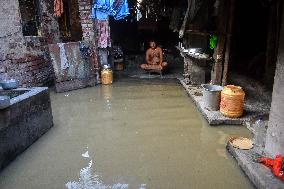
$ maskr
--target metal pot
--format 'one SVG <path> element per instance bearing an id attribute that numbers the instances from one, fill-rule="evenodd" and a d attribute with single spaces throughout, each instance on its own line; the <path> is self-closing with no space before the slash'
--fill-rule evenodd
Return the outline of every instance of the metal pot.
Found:
<path id="1" fill-rule="evenodd" d="M 218 111 L 220 108 L 221 92 L 223 89 L 223 87 L 218 85 L 216 85 L 204 84 L 203 86 L 202 84 L 203 90 L 203 100 L 205 107 L 209 109 L 210 110 L 214 111 Z"/>
<path id="2" fill-rule="evenodd" d="M 19 84 L 18 81 L 14 80 L 16 79 L 13 79 L 9 80 L 4 80 L 0 82 L 2 86 L 3 89 L 6 90 L 14 89 L 18 88 Z"/>
<path id="3" fill-rule="evenodd" d="M 10 97 L 8 96 L 0 96 L 0 109 L 4 109 L 10 106 Z"/>
<path id="4" fill-rule="evenodd" d="M 190 48 L 188 53 L 190 54 L 201 53 L 202 53 L 202 48 Z"/>

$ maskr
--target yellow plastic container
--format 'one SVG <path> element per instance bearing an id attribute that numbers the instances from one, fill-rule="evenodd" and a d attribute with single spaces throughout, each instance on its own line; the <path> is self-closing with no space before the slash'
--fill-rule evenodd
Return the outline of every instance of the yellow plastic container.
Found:
<path id="1" fill-rule="evenodd" d="M 110 69 L 103 69 L 101 72 L 101 81 L 103 85 L 108 85 L 113 83 L 113 71 Z"/>
<path id="2" fill-rule="evenodd" d="M 243 115 L 244 103 L 245 97 L 245 93 L 242 88 L 243 87 L 231 85 L 226 85 L 221 93 L 221 96 L 220 111 L 224 116 L 232 118 L 238 118 L 242 116 Z"/>

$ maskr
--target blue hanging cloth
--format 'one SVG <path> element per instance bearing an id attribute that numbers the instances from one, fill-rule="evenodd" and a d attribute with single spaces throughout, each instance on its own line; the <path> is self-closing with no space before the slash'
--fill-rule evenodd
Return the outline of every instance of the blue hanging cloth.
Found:
<path id="1" fill-rule="evenodd" d="M 113 0 L 94 0 L 93 7 L 93 9 L 96 9 L 101 11 L 102 12 L 109 13 L 112 3 L 111 1 Z"/>
<path id="2" fill-rule="evenodd" d="M 124 4 L 124 1 L 126 0 L 113 0 L 112 5 L 110 12 L 111 15 L 114 16 L 118 14 L 118 13 L 121 9 Z"/>
<path id="3" fill-rule="evenodd" d="M 103 20 L 108 20 L 109 15 L 99 10 L 93 9 L 92 8 L 92 13 L 91 17 L 94 19 Z"/>
<path id="4" fill-rule="evenodd" d="M 115 20 L 119 20 L 123 19 L 129 15 L 129 9 L 128 5 L 127 0 L 95 0 L 92 7 L 92 12 L 91 17 L 95 19 L 102 20 L 108 20 L 109 15 L 110 16 L 113 16 Z"/>
<path id="5" fill-rule="evenodd" d="M 111 3 L 110 5 L 110 0 L 94 0 L 94 4 L 93 2 L 91 17 L 94 19 L 103 20 L 108 20 L 110 7 Z"/>
<path id="6" fill-rule="evenodd" d="M 123 3 L 121 7 L 117 13 L 114 17 L 115 20 L 121 20 L 126 18 L 130 13 L 129 14 L 129 9 L 128 5 L 127 0 L 124 0 L 124 3 Z M 120 0 L 118 0 L 116 0 L 118 1 Z M 122 2 L 123 0 L 121 0 Z"/>

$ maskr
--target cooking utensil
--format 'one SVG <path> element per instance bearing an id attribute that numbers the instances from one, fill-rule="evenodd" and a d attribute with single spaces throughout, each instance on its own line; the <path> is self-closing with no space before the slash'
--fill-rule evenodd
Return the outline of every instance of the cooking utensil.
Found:
<path id="1" fill-rule="evenodd" d="M 0 96 L 0 109 L 4 109 L 10 106 L 10 97 L 8 96 Z"/>
<path id="2" fill-rule="evenodd" d="M 189 54 L 202 53 L 202 48 L 190 48 L 189 50 Z"/>
<path id="3" fill-rule="evenodd" d="M 18 88 L 19 84 L 17 80 L 13 79 L 9 80 L 4 80 L 0 82 L 2 86 L 3 89 L 6 90 L 14 89 Z"/>

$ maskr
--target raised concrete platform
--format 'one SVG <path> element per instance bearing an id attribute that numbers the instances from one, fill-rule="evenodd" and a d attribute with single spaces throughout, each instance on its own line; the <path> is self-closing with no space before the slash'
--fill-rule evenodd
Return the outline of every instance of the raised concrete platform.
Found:
<path id="1" fill-rule="evenodd" d="M 234 119 L 223 116 L 220 112 L 221 111 L 212 111 L 206 108 L 203 101 L 203 96 L 202 87 L 199 85 L 187 85 L 184 81 L 183 79 L 179 79 L 180 82 L 197 107 L 198 109 L 206 119 L 210 125 L 214 126 L 217 125 L 246 125 L 249 129 L 254 121 L 255 121 L 257 117 L 262 116 L 268 114 L 269 110 L 270 109 L 264 109 L 262 105 L 260 103 L 262 102 L 257 102 L 253 101 L 250 99 L 246 99 L 246 101 L 244 109 L 244 116 L 240 118 L 234 118 Z"/>
<path id="2" fill-rule="evenodd" d="M 234 148 L 229 142 L 227 145 L 227 149 L 233 156 L 236 160 L 238 164 L 249 178 L 254 185 L 259 189 L 284 189 L 284 182 L 277 178 L 272 174 L 271 170 L 266 167 L 263 165 L 254 161 L 259 155 L 253 149 L 251 150 L 241 150 Z"/>
<path id="3" fill-rule="evenodd" d="M 53 126 L 53 120 L 51 108 L 50 98 L 48 88 L 42 87 L 38 87 L 34 88 L 27 88 L 12 90 L 5 91 L 0 89 L 0 95 L 7 95 L 11 97 L 10 102 L 11 106 L 3 110 L 0 110 L 0 171 L 5 167 L 27 148 L 31 145 Z"/>

